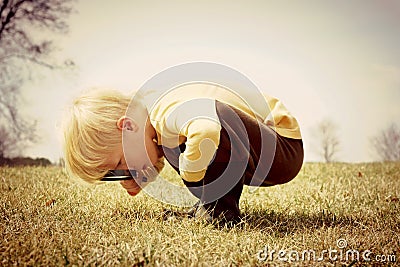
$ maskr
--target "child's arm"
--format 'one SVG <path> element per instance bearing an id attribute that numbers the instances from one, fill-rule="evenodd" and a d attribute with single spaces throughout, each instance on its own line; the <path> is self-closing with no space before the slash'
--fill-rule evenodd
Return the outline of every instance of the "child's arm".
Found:
<path id="1" fill-rule="evenodd" d="M 212 161 L 219 143 L 221 127 L 218 116 L 216 112 L 215 99 L 207 98 L 197 98 L 184 101 L 178 97 L 178 100 L 168 99 L 163 101 L 164 104 L 153 112 L 154 120 L 159 122 L 161 126 L 160 129 L 161 135 L 167 140 L 176 140 L 180 137 L 186 137 L 185 150 L 179 157 L 179 168 L 181 177 L 186 181 L 191 182 L 200 181 L 204 176 L 209 164 Z M 177 145 L 173 141 L 171 145 Z"/>
<path id="2" fill-rule="evenodd" d="M 219 122 L 205 118 L 198 118 L 189 122 L 181 129 L 180 134 L 187 136 L 185 152 L 180 155 L 179 162 L 180 175 L 185 181 L 193 182 L 201 180 L 204 176 L 208 166 L 212 160 L 218 147 L 221 127 Z"/>

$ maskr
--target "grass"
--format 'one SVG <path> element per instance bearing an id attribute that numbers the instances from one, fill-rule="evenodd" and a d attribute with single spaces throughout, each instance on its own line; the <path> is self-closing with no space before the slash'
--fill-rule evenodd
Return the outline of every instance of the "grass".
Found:
<path id="1" fill-rule="evenodd" d="M 131 198 L 117 183 L 94 186 L 83 185 L 67 178 L 59 167 L 0 168 L 0 234 L 0 266 L 30 266 L 34 265 L 51 266 L 111 266 L 115 265 L 130 266 L 305 266 L 357 266 L 361 265 L 396 266 L 400 260 L 400 163 L 344 164 L 340 163 L 328 164 L 306 163 L 297 178 L 285 185 L 251 191 L 246 187 L 241 200 L 241 208 L 246 217 L 243 225 L 231 229 L 218 227 L 186 218 L 164 218 L 162 210 L 168 206 L 143 193 Z M 316 258 L 302 260 L 301 251 L 315 250 Z M 280 260 L 272 250 L 287 252 L 283 257 L 292 260 L 291 264 Z M 360 260 L 345 256 L 348 250 L 360 251 Z M 371 251 L 370 262 L 363 261 L 361 253 L 366 250 Z M 331 258 L 326 254 L 318 261 L 323 250 L 338 250 Z M 336 242 L 342 238 L 348 243 L 345 248 L 339 249 Z M 166 170 L 168 179 L 176 179 L 170 170 Z M 296 253 L 301 257 L 296 261 Z"/>

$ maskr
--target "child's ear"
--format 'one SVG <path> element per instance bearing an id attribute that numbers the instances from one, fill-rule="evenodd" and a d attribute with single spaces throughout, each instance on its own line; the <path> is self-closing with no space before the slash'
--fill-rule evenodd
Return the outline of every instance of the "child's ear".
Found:
<path id="1" fill-rule="evenodd" d="M 135 132 L 139 130 L 139 128 L 136 122 L 132 119 L 126 116 L 123 116 L 117 120 L 117 128 L 120 130 L 124 130 L 133 131 Z"/>

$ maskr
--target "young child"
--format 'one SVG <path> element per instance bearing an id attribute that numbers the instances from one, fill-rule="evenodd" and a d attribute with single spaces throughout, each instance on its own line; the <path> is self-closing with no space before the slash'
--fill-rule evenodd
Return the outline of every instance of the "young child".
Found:
<path id="1" fill-rule="evenodd" d="M 98 182 L 111 170 L 137 170 L 138 178 L 120 182 L 132 197 L 139 193 L 144 185 L 137 181 L 152 180 L 162 168 L 165 160 L 178 172 L 191 193 L 200 200 L 194 211 L 197 216 L 205 216 L 212 219 L 219 218 L 229 222 L 239 222 L 241 217 L 239 206 L 239 201 L 244 185 L 269 186 L 286 183 L 293 179 L 301 168 L 303 160 L 303 146 L 298 123 L 278 99 L 268 96 L 263 99 L 247 102 L 230 90 L 213 84 L 201 83 L 194 83 L 181 86 L 152 100 L 151 94 L 137 94 L 132 98 L 114 90 L 100 89 L 88 91 L 74 101 L 70 116 L 64 128 L 66 169 L 70 175 L 79 177 L 91 183 Z M 268 114 L 262 111 L 267 106 Z"/>

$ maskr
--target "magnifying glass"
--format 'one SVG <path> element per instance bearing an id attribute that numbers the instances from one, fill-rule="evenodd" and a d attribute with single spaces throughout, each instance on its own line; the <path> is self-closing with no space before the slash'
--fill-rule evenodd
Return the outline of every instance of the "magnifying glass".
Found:
<path id="1" fill-rule="evenodd" d="M 100 181 L 118 181 L 136 179 L 137 177 L 137 171 L 132 169 L 127 169 L 125 170 L 120 169 L 116 170 L 109 170 Z"/>
<path id="2" fill-rule="evenodd" d="M 156 168 L 149 167 L 139 172 L 141 173 L 139 178 L 139 173 L 137 170 L 131 169 L 127 169 L 109 170 L 106 174 L 101 180 L 102 181 L 118 181 L 135 179 L 137 181 L 140 177 L 141 183 L 142 184 L 146 184 L 146 183 L 154 181 L 157 176 L 158 176 L 158 172 L 154 169 Z"/>

